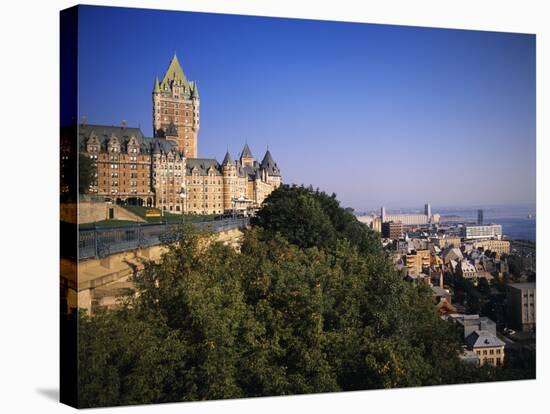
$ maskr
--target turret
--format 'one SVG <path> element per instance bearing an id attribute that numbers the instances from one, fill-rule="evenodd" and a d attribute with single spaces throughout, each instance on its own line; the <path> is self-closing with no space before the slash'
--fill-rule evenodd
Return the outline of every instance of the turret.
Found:
<path id="1" fill-rule="evenodd" d="M 225 156 L 222 162 L 222 167 L 233 166 L 234 168 L 234 164 L 229 152 L 230 151 L 227 151 Z"/>
<path id="2" fill-rule="evenodd" d="M 156 94 L 160 93 L 160 87 L 158 77 L 156 77 L 155 80 L 154 86 L 153 93 Z"/>
<path id="3" fill-rule="evenodd" d="M 255 160 L 247 143 L 246 143 L 241 153 L 240 160 L 241 165 L 244 167 L 248 166 L 253 167 L 254 163 Z"/>
<path id="4" fill-rule="evenodd" d="M 236 173 L 236 166 L 230 155 L 229 151 L 227 151 L 221 165 L 222 166 L 223 186 L 223 208 L 225 212 L 233 208 L 232 204 L 232 200 L 236 195 L 236 184 L 237 180 Z"/>
<path id="5" fill-rule="evenodd" d="M 261 163 L 260 166 L 265 175 L 264 180 L 274 186 L 274 188 L 278 188 L 281 183 L 281 177 L 280 170 L 277 164 L 274 160 L 269 150 L 267 150 Z"/>
<path id="6" fill-rule="evenodd" d="M 280 176 L 280 171 L 277 164 L 274 160 L 269 150 L 267 150 L 262 161 L 260 165 L 262 169 L 266 170 L 269 175 L 274 176 Z"/>

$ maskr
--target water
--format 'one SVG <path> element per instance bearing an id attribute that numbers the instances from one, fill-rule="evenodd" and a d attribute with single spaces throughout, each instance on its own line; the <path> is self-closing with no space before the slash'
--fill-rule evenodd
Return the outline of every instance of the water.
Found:
<path id="1" fill-rule="evenodd" d="M 536 241 L 536 211 L 534 206 L 494 206 L 483 208 L 485 224 L 493 223 L 502 225 L 503 230 L 503 234 L 512 239 L 518 239 Z M 477 222 L 477 209 L 483 207 L 473 207 L 471 208 L 451 208 L 431 209 L 435 213 L 440 213 L 442 216 L 451 215 L 461 216 L 463 220 L 468 221 Z M 531 219 L 527 218 L 529 214 L 533 215 Z"/>

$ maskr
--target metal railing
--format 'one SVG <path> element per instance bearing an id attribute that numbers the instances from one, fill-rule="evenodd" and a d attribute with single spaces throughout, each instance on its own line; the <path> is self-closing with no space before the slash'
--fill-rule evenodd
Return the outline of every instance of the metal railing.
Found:
<path id="1" fill-rule="evenodd" d="M 99 258 L 130 250 L 148 247 L 165 243 L 173 239 L 174 235 L 180 224 L 167 223 L 157 224 L 149 224 L 145 223 L 111 228 L 80 229 L 78 233 L 78 259 Z M 249 218 L 236 218 L 230 219 L 190 223 L 199 229 L 207 229 L 214 232 L 219 232 L 244 227 L 250 224 Z"/>

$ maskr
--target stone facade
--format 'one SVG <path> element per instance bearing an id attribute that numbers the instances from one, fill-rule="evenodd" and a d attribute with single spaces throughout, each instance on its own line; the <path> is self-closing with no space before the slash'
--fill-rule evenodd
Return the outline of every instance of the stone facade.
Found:
<path id="1" fill-rule="evenodd" d="M 235 162 L 228 152 L 221 164 L 215 159 L 197 158 L 197 141 L 199 126 L 199 100 L 196 82 L 188 81 L 175 55 L 162 81 L 155 80 L 153 95 L 153 118 L 154 138 L 145 137 L 140 129 L 127 127 L 123 121 L 122 126 L 90 125 L 83 121 L 78 128 L 79 152 L 92 159 L 96 169 L 95 177 L 86 192 L 112 202 L 133 204 L 158 208 L 171 213 L 220 214 L 230 211 L 246 213 L 260 207 L 266 197 L 281 184 L 281 172 L 268 149 L 260 163 L 246 144 Z"/>
<path id="2" fill-rule="evenodd" d="M 430 250 L 417 250 L 412 254 L 407 254 L 406 259 L 407 275 L 417 275 L 421 273 L 430 266 Z"/>
<path id="3" fill-rule="evenodd" d="M 510 242 L 506 240 L 487 239 L 489 240 L 478 241 L 473 243 L 473 247 L 477 249 L 480 248 L 501 254 L 510 254 Z"/>

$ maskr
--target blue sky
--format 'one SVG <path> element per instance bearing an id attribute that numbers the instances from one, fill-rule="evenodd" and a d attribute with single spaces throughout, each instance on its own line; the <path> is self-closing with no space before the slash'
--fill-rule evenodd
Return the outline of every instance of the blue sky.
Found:
<path id="1" fill-rule="evenodd" d="M 246 141 L 257 158 L 262 158 L 268 145 L 287 183 L 302 183 L 336 193 L 344 205 L 363 210 L 384 205 L 389 208 L 420 207 L 426 202 L 439 206 L 535 203 L 535 35 L 271 18 L 83 6 L 79 20 L 79 115 L 86 115 L 89 123 L 119 124 L 125 118 L 130 126 L 140 126 L 146 135 L 152 135 L 151 93 L 155 76 L 162 77 L 175 51 L 188 78 L 198 82 L 201 100 L 201 127 L 199 135 L 199 156 L 222 159 L 227 147 L 235 158 Z"/>

